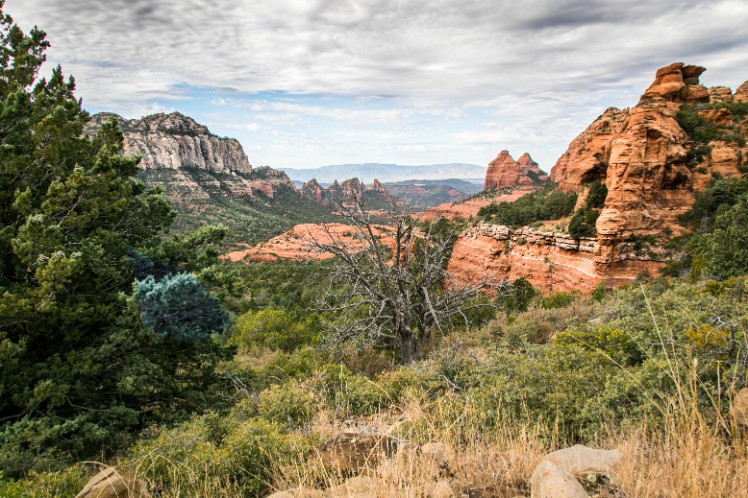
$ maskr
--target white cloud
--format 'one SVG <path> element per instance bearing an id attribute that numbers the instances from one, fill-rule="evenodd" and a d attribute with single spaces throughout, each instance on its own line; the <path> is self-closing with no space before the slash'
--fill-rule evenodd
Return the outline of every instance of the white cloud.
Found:
<path id="1" fill-rule="evenodd" d="M 52 45 L 48 61 L 75 75 L 87 106 L 119 112 L 131 117 L 154 110 L 186 109 L 190 89 L 200 88 L 225 97 L 213 98 L 213 105 L 242 110 L 242 119 L 232 124 L 256 135 L 270 124 L 290 137 L 302 128 L 325 124 L 316 136 L 320 144 L 299 136 L 307 148 L 299 152 L 297 140 L 263 146 L 265 162 L 287 163 L 297 154 L 297 161 L 356 162 L 406 150 L 415 163 L 462 160 L 486 163 L 497 151 L 510 145 L 525 150 L 539 149 L 545 164 L 552 163 L 571 139 L 608 105 L 633 106 L 658 67 L 677 60 L 704 65 L 710 69 L 701 79 L 708 85 L 724 84 L 735 87 L 748 78 L 748 37 L 745 30 L 748 1 L 663 0 L 658 2 L 557 0 L 500 1 L 492 0 L 200 0 L 7 0 L 5 9 L 25 27 L 37 24 L 47 31 Z M 340 135 L 340 131 L 359 131 L 361 144 L 380 140 L 377 146 L 335 149 L 346 157 L 332 156 L 322 145 Z M 242 95 L 269 91 L 278 97 L 246 100 Z M 390 147 L 382 127 L 407 144 Z M 439 147 L 424 141 L 431 129 L 440 136 Z M 350 99 L 343 103 L 321 102 L 321 95 Z M 282 95 L 308 95 L 308 100 L 287 100 Z M 487 120 L 497 123 L 494 130 L 483 130 Z"/>

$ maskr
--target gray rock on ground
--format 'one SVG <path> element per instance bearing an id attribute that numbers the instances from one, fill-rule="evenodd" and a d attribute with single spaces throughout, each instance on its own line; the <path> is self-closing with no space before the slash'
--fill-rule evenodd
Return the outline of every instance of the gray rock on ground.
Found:
<path id="1" fill-rule="evenodd" d="M 76 496 L 76 498 L 150 498 L 151 496 L 144 483 L 130 474 L 126 471 L 112 467 L 107 467 L 91 478 L 82 490 Z"/>
<path id="2" fill-rule="evenodd" d="M 602 450 L 591 448 L 581 445 L 577 445 L 548 454 L 544 457 L 533 473 L 530 482 L 532 493 L 532 498 L 585 498 L 589 496 L 577 478 L 586 478 L 590 475 L 604 475 L 613 482 L 615 478 L 615 472 L 622 456 L 620 450 Z"/>

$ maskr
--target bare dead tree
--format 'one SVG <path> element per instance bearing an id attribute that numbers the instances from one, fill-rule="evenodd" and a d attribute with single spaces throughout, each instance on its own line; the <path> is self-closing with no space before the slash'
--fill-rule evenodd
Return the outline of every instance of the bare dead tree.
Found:
<path id="1" fill-rule="evenodd" d="M 321 310 L 337 313 L 340 319 L 336 337 L 341 340 L 365 336 L 373 339 L 389 341 L 399 348 L 402 362 L 409 363 L 414 359 L 421 345 L 437 331 L 443 331 L 458 316 L 469 326 L 468 313 L 475 309 L 494 305 L 494 301 L 486 297 L 486 291 L 497 291 L 504 288 L 505 282 L 487 276 L 480 281 L 467 282 L 456 279 L 446 270 L 456 233 L 439 233 L 434 222 L 424 226 L 402 212 L 395 203 L 386 217 L 376 217 L 384 220 L 384 224 L 374 224 L 374 218 L 365 212 L 361 203 L 357 202 L 353 207 L 339 204 L 340 211 L 351 225 L 354 241 L 344 240 L 329 229 L 325 232 L 327 240 L 314 239 L 316 249 L 336 255 L 336 264 L 332 276 L 334 287 L 321 306 Z"/>

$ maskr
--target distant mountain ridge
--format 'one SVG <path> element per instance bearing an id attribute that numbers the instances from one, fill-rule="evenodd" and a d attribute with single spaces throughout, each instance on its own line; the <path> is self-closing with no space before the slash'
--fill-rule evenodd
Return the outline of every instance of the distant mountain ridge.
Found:
<path id="1" fill-rule="evenodd" d="M 376 179 L 383 183 L 395 182 L 418 179 L 423 180 L 442 180 L 446 178 L 454 178 L 464 180 L 474 180 L 482 184 L 486 173 L 486 167 L 467 163 L 456 163 L 412 166 L 393 164 L 371 163 L 364 163 L 360 164 L 349 164 L 333 165 L 310 169 L 288 168 L 282 169 L 293 181 L 306 182 L 315 178 L 320 184 L 331 183 L 336 180 L 341 181 L 355 177 L 366 183 L 371 183 Z"/>

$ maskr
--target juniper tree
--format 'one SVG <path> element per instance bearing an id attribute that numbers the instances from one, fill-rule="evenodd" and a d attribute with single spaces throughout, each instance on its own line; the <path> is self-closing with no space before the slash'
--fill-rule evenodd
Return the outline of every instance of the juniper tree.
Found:
<path id="1" fill-rule="evenodd" d="M 160 232 L 175 216 L 160 190 L 149 189 L 135 177 L 138 159 L 119 155 L 123 138 L 112 122 L 91 139 L 82 134 L 88 115 L 74 95 L 75 83 L 57 66 L 48 79 L 37 77 L 48 45 L 43 32 L 35 28 L 26 35 L 4 11 L 0 0 L 0 471 L 12 476 L 32 467 L 41 468 L 62 465 L 70 459 L 98 455 L 107 448 L 126 442 L 128 431 L 165 414 L 178 399 L 188 399 L 200 390 L 200 382 L 221 353 L 209 341 L 177 346 L 143 326 L 132 294 L 134 282 L 130 252 L 134 248 L 144 250 L 156 243 Z"/>

